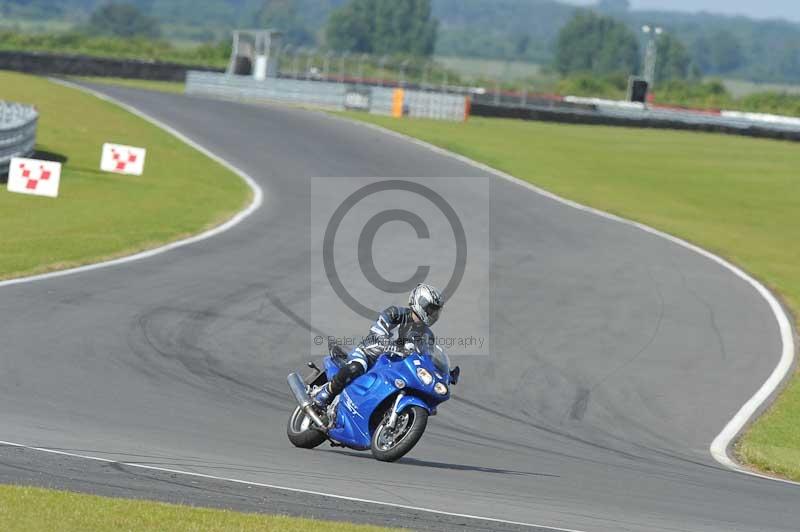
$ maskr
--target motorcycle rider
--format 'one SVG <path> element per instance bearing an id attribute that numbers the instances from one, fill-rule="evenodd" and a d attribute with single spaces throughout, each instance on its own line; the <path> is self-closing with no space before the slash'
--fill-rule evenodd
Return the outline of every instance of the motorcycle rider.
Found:
<path id="1" fill-rule="evenodd" d="M 430 328 L 438 319 L 444 304 L 444 298 L 436 288 L 427 284 L 419 284 L 410 294 L 408 307 L 391 306 L 384 310 L 370 328 L 370 333 L 348 357 L 345 365 L 340 369 L 332 380 L 318 389 L 312 398 L 318 407 L 325 409 L 342 390 L 352 381 L 365 373 L 377 361 L 378 357 L 394 345 L 404 346 L 407 342 L 412 342 L 417 346 L 427 345 L 432 348 L 436 339 Z M 392 332 L 398 327 L 398 338 L 392 341 Z"/>

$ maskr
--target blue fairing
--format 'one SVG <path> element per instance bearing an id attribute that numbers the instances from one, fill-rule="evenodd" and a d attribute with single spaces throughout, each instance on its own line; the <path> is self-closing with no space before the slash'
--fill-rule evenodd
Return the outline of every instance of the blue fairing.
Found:
<path id="1" fill-rule="evenodd" d="M 414 396 L 409 396 L 407 395 L 399 402 L 398 407 L 398 411 L 401 411 L 408 407 L 413 405 L 418 406 L 428 411 L 429 414 L 435 414 L 435 408 L 432 408 L 429 404 L 418 397 Z"/>
<path id="2" fill-rule="evenodd" d="M 413 353 L 403 358 L 396 356 L 382 355 L 368 372 L 350 383 L 340 395 L 336 415 L 336 424 L 327 434 L 332 440 L 355 449 L 368 449 L 371 443 L 372 431 L 384 412 L 393 405 L 395 397 L 402 391 L 405 395 L 399 404 L 398 412 L 410 406 L 415 405 L 434 413 L 438 404 L 449 399 L 449 372 L 439 371 L 432 356 Z M 327 376 L 331 380 L 339 368 L 328 356 L 324 362 Z M 423 368 L 433 377 L 433 381 L 426 386 L 417 375 L 418 368 Z M 448 394 L 438 395 L 433 388 L 438 381 L 448 386 Z M 397 387 L 402 382 L 403 387 Z"/>

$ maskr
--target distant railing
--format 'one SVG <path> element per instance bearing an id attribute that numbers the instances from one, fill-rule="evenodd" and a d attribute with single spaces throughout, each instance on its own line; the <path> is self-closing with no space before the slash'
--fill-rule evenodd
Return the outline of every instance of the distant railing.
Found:
<path id="1" fill-rule="evenodd" d="M 407 88 L 372 86 L 362 83 L 333 82 L 324 80 L 314 80 L 274 78 L 259 81 L 251 77 L 203 72 L 189 71 L 187 75 L 186 94 L 208 96 L 220 98 L 247 101 L 269 101 L 339 110 L 356 109 L 376 114 L 460 121 L 465 119 L 469 111 L 467 95 L 429 92 Z"/>
<path id="2" fill-rule="evenodd" d="M 10 161 L 12 157 L 26 156 L 33 153 L 36 140 L 36 133 L 38 118 L 38 113 L 34 107 L 0 100 L 0 176 L 7 174 Z"/>

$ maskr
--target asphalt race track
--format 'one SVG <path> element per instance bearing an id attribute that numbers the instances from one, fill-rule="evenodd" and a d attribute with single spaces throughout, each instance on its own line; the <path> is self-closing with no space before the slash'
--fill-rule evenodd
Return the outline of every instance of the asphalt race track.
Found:
<path id="1" fill-rule="evenodd" d="M 463 194 L 470 194 L 470 179 L 484 175 L 478 169 L 392 136 L 315 112 L 214 101 L 120 88 L 97 88 L 165 122 L 251 175 L 264 188 L 265 204 L 241 224 L 216 237 L 140 261 L 73 275 L 0 288 L 0 440 L 156 467 L 517 522 L 590 531 L 796 531 L 800 525 L 800 488 L 727 470 L 712 459 L 708 445 L 777 365 L 781 347 L 777 324 L 766 302 L 748 285 L 709 259 L 639 229 L 580 211 L 495 177 L 492 190 L 492 250 L 495 307 L 492 356 L 459 359 L 464 378 L 451 401 L 431 420 L 424 439 L 407 458 L 395 464 L 378 463 L 368 454 L 321 447 L 313 451 L 294 450 L 285 437 L 285 422 L 293 405 L 284 377 L 308 358 L 305 317 L 309 298 L 308 178 L 329 176 L 464 177 Z M 0 446 L 0 479 L 123 495 L 433 529 L 502 529 L 505 525 L 379 507 L 299 493 L 255 492 L 242 485 L 141 470 Z M 459 319 L 459 308 L 449 308 L 442 321 Z M 368 324 L 350 321 L 341 326 L 353 330 Z"/>

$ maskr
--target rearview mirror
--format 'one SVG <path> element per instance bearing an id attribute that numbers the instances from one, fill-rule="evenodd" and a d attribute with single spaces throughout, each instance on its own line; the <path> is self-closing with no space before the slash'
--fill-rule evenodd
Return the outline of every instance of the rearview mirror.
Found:
<path id="1" fill-rule="evenodd" d="M 460 376 L 460 368 L 461 367 L 457 366 L 455 368 L 450 371 L 450 381 L 451 385 L 455 385 L 458 383 Z"/>

